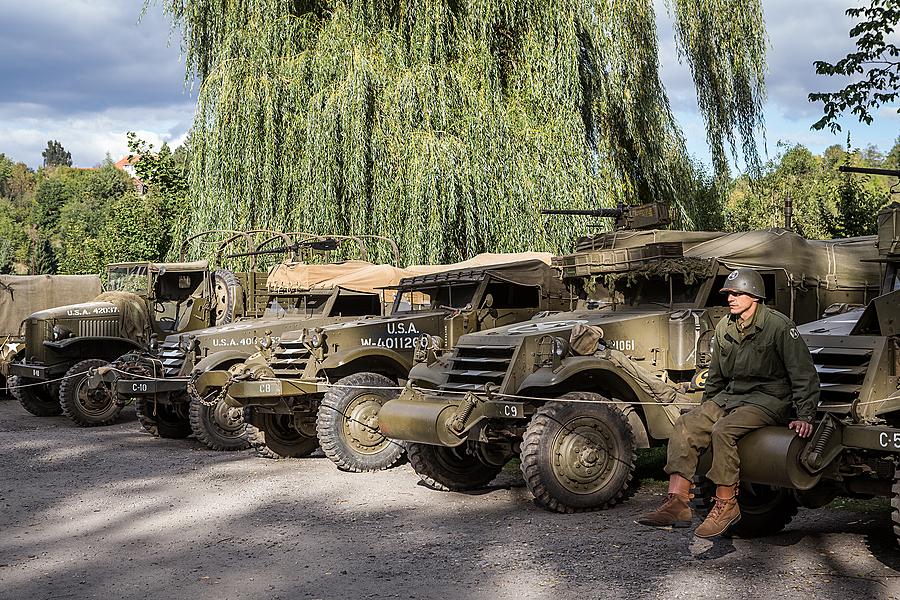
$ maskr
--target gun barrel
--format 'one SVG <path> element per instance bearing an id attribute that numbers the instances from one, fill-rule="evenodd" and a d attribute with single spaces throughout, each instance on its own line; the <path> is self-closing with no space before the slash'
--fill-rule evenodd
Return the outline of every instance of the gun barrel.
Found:
<path id="1" fill-rule="evenodd" d="M 890 169 L 866 167 L 860 167 L 843 165 L 839 167 L 839 172 L 850 173 L 855 173 L 877 175 L 900 177 L 900 170 L 896 169 Z"/>
<path id="2" fill-rule="evenodd" d="M 263 255 L 268 254 L 279 254 L 293 251 L 297 251 L 295 247 L 285 246 L 287 247 L 274 248 L 254 251 L 250 252 L 238 253 L 226 255 L 226 258 L 232 258 Z"/>
<path id="3" fill-rule="evenodd" d="M 622 215 L 622 211 L 617 208 L 602 208 L 600 209 L 589 209 L 585 210 L 573 209 L 542 209 L 540 214 L 551 215 L 575 215 L 610 218 L 618 218 Z"/>

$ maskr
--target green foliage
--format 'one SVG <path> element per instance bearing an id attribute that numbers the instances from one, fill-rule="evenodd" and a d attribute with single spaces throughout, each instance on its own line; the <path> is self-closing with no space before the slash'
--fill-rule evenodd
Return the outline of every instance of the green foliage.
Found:
<path id="1" fill-rule="evenodd" d="M 856 39 L 856 50 L 833 64 L 825 61 L 815 61 L 816 72 L 821 75 L 851 77 L 853 81 L 837 92 L 811 93 L 808 97 L 811 102 L 823 102 L 823 116 L 811 128 L 818 130 L 828 127 L 833 133 L 842 129 L 836 120 L 847 110 L 858 117 L 859 121 L 871 124 L 873 118 L 871 111 L 896 100 L 900 94 L 900 48 L 889 40 L 900 22 L 900 6 L 896 0 L 871 0 L 868 7 L 849 8 L 845 13 L 849 16 L 862 19 L 850 30 L 850 36 Z"/>
<path id="2" fill-rule="evenodd" d="M 39 236 L 33 242 L 33 250 L 31 255 L 30 274 L 51 274 L 56 272 L 56 256 L 49 237 Z"/>
<path id="3" fill-rule="evenodd" d="M 57 225 L 61 208 L 67 202 L 73 198 L 72 191 L 61 178 L 48 178 L 41 180 L 37 187 L 32 205 L 31 223 L 39 229 L 48 232 L 54 231 Z"/>
<path id="4" fill-rule="evenodd" d="M 763 167 L 762 177 L 755 181 L 743 176 L 734 181 L 726 202 L 724 215 L 726 230 L 736 231 L 785 226 L 784 215 L 785 200 L 790 198 L 793 206 L 793 229 L 805 237 L 813 239 L 826 239 L 836 237 L 849 237 L 876 233 L 875 219 L 878 209 L 890 200 L 889 183 L 882 178 L 838 173 L 837 167 L 845 163 L 860 166 L 883 166 L 884 157 L 877 151 L 844 150 L 839 146 L 831 146 L 819 157 L 803 146 L 779 143 L 780 153 Z"/>
<path id="5" fill-rule="evenodd" d="M 189 74 L 202 80 L 191 145 L 190 214 L 181 219 L 179 234 L 205 229 L 261 227 L 342 234 L 381 233 L 396 238 L 405 262 L 454 261 L 481 251 L 564 250 L 586 219 L 540 218 L 540 208 L 584 208 L 654 200 L 673 201 L 684 226 L 691 227 L 703 212 L 709 188 L 691 165 L 660 79 L 654 10 L 651 0 L 596 1 L 430 0 L 387 2 L 381 0 L 313 1 L 262 0 L 250 3 L 211 3 L 198 0 L 166 0 L 164 6 L 182 32 Z M 759 1 L 714 3 L 679 0 L 673 6 L 678 45 L 694 73 L 716 160 L 716 183 L 728 179 L 724 147 L 739 144 L 748 163 L 757 163 L 753 134 L 760 126 L 765 41 Z"/>
<path id="6" fill-rule="evenodd" d="M 164 204 L 161 198 L 154 194 L 138 195 L 132 192 L 116 200 L 112 205 L 98 236 L 100 247 L 107 262 L 122 262 L 148 260 L 159 260 L 167 249 L 164 244 L 166 228 L 163 218 Z"/>
<path id="7" fill-rule="evenodd" d="M 72 160 L 71 153 L 65 150 L 61 143 L 55 140 L 49 140 L 46 148 L 42 153 L 44 167 L 68 166 L 72 166 Z"/>

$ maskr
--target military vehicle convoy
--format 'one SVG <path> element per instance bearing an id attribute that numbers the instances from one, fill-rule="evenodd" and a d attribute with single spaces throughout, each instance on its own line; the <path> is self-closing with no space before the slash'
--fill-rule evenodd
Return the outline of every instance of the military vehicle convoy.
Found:
<path id="1" fill-rule="evenodd" d="M 666 231 L 617 231 L 579 240 L 577 253 L 554 260 L 570 288 L 581 299 L 577 310 L 543 315 L 524 323 L 463 335 L 452 352 L 439 360 L 414 366 L 404 392 L 381 408 L 378 423 L 384 436 L 406 443 L 410 463 L 427 485 L 442 490 L 467 490 L 488 484 L 509 459 L 519 455 L 526 484 L 538 503 L 552 511 L 570 512 L 600 509 L 619 502 L 631 492 L 636 449 L 665 443 L 681 410 L 700 400 L 710 359 L 710 344 L 716 323 L 728 310 L 718 291 L 730 271 L 739 266 L 756 267 L 764 277 L 767 304 L 802 323 L 818 318 L 829 306 L 833 312 L 870 300 L 879 289 L 879 264 L 859 260 L 876 258 L 875 237 L 827 241 L 808 241 L 783 229 L 731 234 Z"/>
<path id="2" fill-rule="evenodd" d="M 367 240 L 357 237 L 288 233 L 278 238 L 287 242 L 283 247 L 258 249 L 229 257 L 290 253 L 291 258 L 300 258 L 305 262 L 294 262 L 289 259 L 274 266 L 267 275 L 263 289 L 261 277 L 254 271 L 244 276 L 257 278 L 248 304 L 254 308 L 253 312 L 245 311 L 246 317 L 231 323 L 168 336 L 159 347 L 125 354 L 112 364 L 112 368 L 95 374 L 87 383 L 88 389 L 112 389 L 114 393 L 106 402 L 120 408 L 134 400 L 139 421 L 147 432 L 165 438 L 182 438 L 194 433 L 198 440 L 215 450 L 246 449 L 240 412 L 225 406 L 210 386 L 201 386 L 203 396 L 194 385 L 198 376 L 208 370 L 222 370 L 241 362 L 255 351 L 255 345 L 267 336 L 271 340 L 304 322 L 331 323 L 363 315 L 381 313 L 381 302 L 377 287 L 397 283 L 406 272 L 389 265 L 377 265 L 361 260 L 320 264 L 315 261 L 330 261 L 332 254 L 347 245 L 352 248 L 346 252 L 365 257 Z M 391 243 L 396 260 L 398 252 L 393 242 L 379 236 L 367 236 Z"/>
<path id="3" fill-rule="evenodd" d="M 536 313 L 571 307 L 569 294 L 548 263 L 537 259 L 490 265 L 489 261 L 508 260 L 516 255 L 491 255 L 472 258 L 460 268 L 403 279 L 395 288 L 396 294 L 390 316 L 366 318 L 328 327 L 310 328 L 283 336 L 279 344 L 267 349 L 231 371 L 226 400 L 232 406 L 244 408 L 248 439 L 261 455 L 274 458 L 307 456 L 319 446 L 343 470 L 359 472 L 388 468 L 399 460 L 404 449 L 378 433 L 378 419 L 381 406 L 396 395 L 398 384 L 406 379 L 415 354 L 440 354 L 463 334 L 527 319 Z"/>
<path id="4" fill-rule="evenodd" d="M 0 396 L 6 395 L 6 380 L 10 363 L 23 351 L 25 342 L 21 328 L 22 321 L 34 312 L 73 302 L 85 302 L 91 300 L 101 293 L 101 281 L 98 275 L 0 275 Z"/>
<path id="5" fill-rule="evenodd" d="M 184 256 L 178 263 L 129 262 L 108 265 L 105 291 L 90 302 L 65 305 L 33 313 L 24 320 L 24 346 L 9 366 L 11 391 L 25 409 L 37 416 L 66 415 L 78 425 L 90 426 L 111 422 L 120 410 L 109 387 L 89 389 L 85 384 L 91 372 L 130 351 L 146 348 L 157 337 L 227 323 L 245 312 L 244 290 L 236 274 L 226 269 L 210 271 L 208 261 L 184 262 Z M 250 232 L 217 231 L 198 234 L 182 245 L 182 253 L 190 240 L 205 240 L 224 249 L 239 244 L 255 249 L 254 241 L 261 236 L 266 240 L 281 239 L 282 234 L 261 230 Z M 244 282 L 254 283 L 255 273 L 241 273 Z"/>

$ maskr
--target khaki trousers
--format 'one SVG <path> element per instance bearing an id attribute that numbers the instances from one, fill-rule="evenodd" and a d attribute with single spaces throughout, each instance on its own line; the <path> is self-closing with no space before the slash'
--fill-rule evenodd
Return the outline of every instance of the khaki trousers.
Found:
<path id="1" fill-rule="evenodd" d="M 712 401 L 706 401 L 699 406 L 684 414 L 675 423 L 673 432 L 668 441 L 667 462 L 665 470 L 670 475 L 676 473 L 690 480 L 695 475 L 700 453 L 707 448 L 712 449 L 712 465 L 706 477 L 718 485 L 732 485 L 739 481 L 739 457 L 736 442 L 743 436 L 756 429 L 776 423 L 776 419 L 761 408 L 751 405 L 742 405 L 727 411 Z"/>

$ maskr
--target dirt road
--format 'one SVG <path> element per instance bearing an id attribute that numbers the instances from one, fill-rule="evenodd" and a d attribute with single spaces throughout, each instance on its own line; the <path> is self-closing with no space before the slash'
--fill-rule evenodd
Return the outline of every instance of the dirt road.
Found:
<path id="1" fill-rule="evenodd" d="M 79 429 L 63 418 L 32 418 L 12 400 L 0 400 L 0 598 L 262 599 L 267 598 L 765 598 L 828 597 L 855 599 L 900 597 L 900 554 L 892 539 L 886 505 L 869 502 L 802 512 L 782 534 L 761 540 L 699 541 L 687 531 L 658 531 L 633 524 L 634 517 L 658 503 L 665 488 L 661 482 L 647 483 L 626 504 L 605 512 L 566 516 L 549 513 L 535 506 L 517 473 L 503 473 L 487 491 L 469 495 L 434 492 L 421 486 L 408 464 L 387 472 L 361 475 L 340 473 L 325 457 L 286 461 L 260 460 L 252 452 L 220 453 L 203 450 L 194 440 L 157 440 L 143 433 L 128 410 L 122 423 L 107 428 Z"/>

